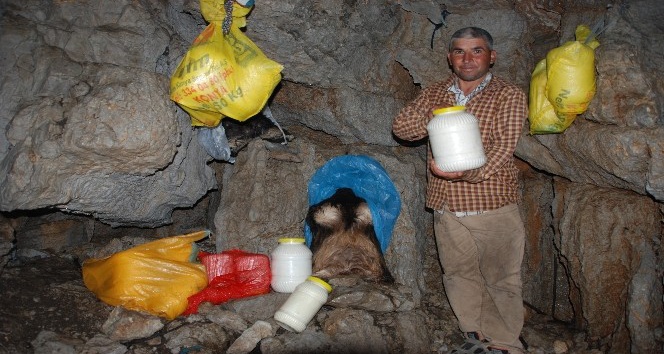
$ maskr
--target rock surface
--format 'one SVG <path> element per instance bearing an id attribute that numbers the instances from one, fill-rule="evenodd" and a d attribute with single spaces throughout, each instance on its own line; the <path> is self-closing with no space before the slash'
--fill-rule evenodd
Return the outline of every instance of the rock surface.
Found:
<path id="1" fill-rule="evenodd" d="M 71 249 L 60 254 L 6 267 L 0 277 L 4 285 L 0 290 L 0 353 L 111 353 L 116 354 L 167 353 L 292 353 L 296 352 L 347 353 L 369 352 L 374 353 L 445 353 L 461 343 L 462 339 L 458 332 L 443 292 L 432 293 L 418 309 L 404 307 L 397 311 L 385 307 L 383 301 L 357 303 L 349 294 L 366 297 L 379 292 L 393 304 L 411 304 L 411 297 L 394 288 L 376 287 L 351 278 L 332 282 L 334 289 L 327 305 L 322 308 L 303 332 L 298 334 L 286 331 L 274 321 L 273 315 L 290 294 L 272 293 L 228 302 L 220 305 L 202 304 L 198 313 L 168 321 L 157 316 L 105 305 L 83 286 L 78 265 L 70 259 L 80 253 Z M 528 319 L 523 336 L 530 346 L 531 353 L 553 353 L 554 345 L 564 343 L 568 347 L 567 353 L 598 353 L 587 346 L 583 339 L 561 323 L 534 314 Z M 204 249 L 214 248 L 214 242 L 208 240 L 200 245 Z"/>

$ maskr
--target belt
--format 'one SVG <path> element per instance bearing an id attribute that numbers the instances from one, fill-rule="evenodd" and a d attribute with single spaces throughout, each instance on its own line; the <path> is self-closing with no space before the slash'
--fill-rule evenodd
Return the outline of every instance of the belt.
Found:
<path id="1" fill-rule="evenodd" d="M 459 218 L 469 216 L 473 216 L 482 214 L 488 212 L 486 211 L 461 211 L 457 212 L 447 211 L 453 214 L 457 217 Z M 446 210 L 444 209 L 440 209 L 442 210 L 435 210 L 441 214 L 444 214 Z"/>
<path id="2" fill-rule="evenodd" d="M 486 212 L 487 211 L 462 211 L 460 212 L 451 212 L 454 213 L 459 218 L 467 216 L 473 216 L 482 214 Z"/>

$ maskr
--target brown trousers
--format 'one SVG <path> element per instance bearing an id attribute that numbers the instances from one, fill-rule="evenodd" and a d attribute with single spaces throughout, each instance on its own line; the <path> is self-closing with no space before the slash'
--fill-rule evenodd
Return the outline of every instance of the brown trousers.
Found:
<path id="1" fill-rule="evenodd" d="M 479 332 L 489 340 L 490 344 L 519 352 L 523 350 L 519 338 L 524 323 L 524 312 L 522 296 L 521 264 L 523 259 L 525 239 L 525 229 L 516 204 L 511 204 L 479 215 L 459 217 L 448 211 L 434 213 L 434 228 L 440 261 L 443 269 L 443 282 L 449 302 L 459 322 L 461 332 Z"/>

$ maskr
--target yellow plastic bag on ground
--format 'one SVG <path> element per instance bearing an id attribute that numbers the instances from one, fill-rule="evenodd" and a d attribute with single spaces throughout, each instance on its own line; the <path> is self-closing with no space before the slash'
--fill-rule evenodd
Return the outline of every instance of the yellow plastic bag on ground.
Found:
<path id="1" fill-rule="evenodd" d="M 184 312 L 188 305 L 188 297 L 207 287 L 207 275 L 204 265 L 192 262 L 196 259 L 198 249 L 194 242 L 209 236 L 210 231 L 201 231 L 185 235 L 164 238 L 125 250 L 104 258 L 85 260 L 82 271 L 84 284 L 104 302 L 113 306 L 122 306 L 128 309 L 146 312 L 169 319 L 173 319 Z"/>
<path id="2" fill-rule="evenodd" d="M 578 114 L 585 112 L 596 91 L 594 53 L 594 49 L 600 45 L 591 30 L 585 25 L 578 25 L 575 32 L 576 41 L 570 41 L 548 52 L 546 58 L 538 63 L 532 73 L 529 94 L 529 110 L 530 134 L 536 134 L 561 133 L 571 125 Z"/>
<path id="3" fill-rule="evenodd" d="M 262 51 L 239 29 L 246 24 L 246 16 L 251 8 L 244 7 L 234 2 L 229 32 L 224 35 L 223 24 L 225 13 L 222 1 L 201 0 L 201 11 L 205 19 L 210 23 L 196 39 L 172 75 L 170 85 L 170 98 L 177 103 L 190 115 L 193 126 L 216 127 L 222 118 L 226 116 L 241 121 L 248 119 L 261 111 L 281 78 L 282 66 L 266 57 Z"/>

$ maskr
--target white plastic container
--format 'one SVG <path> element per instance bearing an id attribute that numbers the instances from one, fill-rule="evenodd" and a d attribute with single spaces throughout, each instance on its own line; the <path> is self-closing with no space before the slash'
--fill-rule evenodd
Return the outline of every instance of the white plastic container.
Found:
<path id="1" fill-rule="evenodd" d="M 434 118 L 428 123 L 427 128 L 431 149 L 436 166 L 444 172 L 464 171 L 481 167 L 487 162 L 481 138 L 478 121 L 475 116 L 467 112 L 464 106 L 453 106 L 434 110 Z"/>
<path id="2" fill-rule="evenodd" d="M 309 276 L 304 283 L 298 285 L 293 293 L 288 298 L 275 314 L 274 319 L 284 328 L 293 332 L 302 332 L 320 309 L 327 301 L 329 293 L 332 291 L 332 287 L 327 283 L 321 279 L 313 276 Z"/>
<path id="3" fill-rule="evenodd" d="M 274 291 L 284 293 L 290 293 L 294 291 L 297 285 L 305 281 L 312 273 L 312 252 L 305 244 L 305 238 L 281 238 L 278 245 L 273 251 L 270 256 L 271 280 L 271 286 Z"/>

